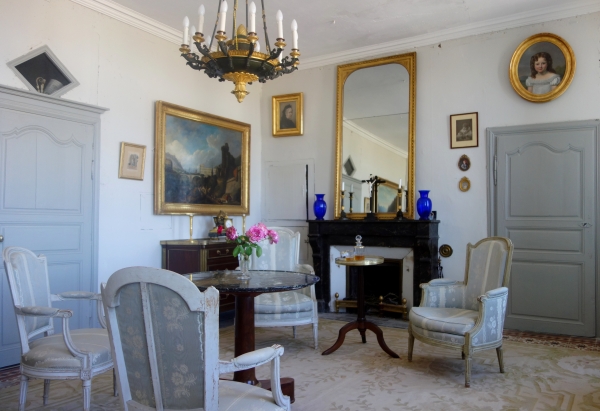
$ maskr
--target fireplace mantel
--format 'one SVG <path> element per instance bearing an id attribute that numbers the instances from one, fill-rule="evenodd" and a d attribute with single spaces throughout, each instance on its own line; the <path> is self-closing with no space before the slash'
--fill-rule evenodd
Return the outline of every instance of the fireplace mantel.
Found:
<path id="1" fill-rule="evenodd" d="M 313 252 L 313 263 L 316 275 L 322 279 L 315 285 L 319 312 L 328 312 L 331 298 L 330 263 L 330 250 L 332 245 L 354 245 L 356 235 L 362 235 L 362 242 L 365 247 L 399 247 L 412 248 L 414 255 L 413 286 L 413 296 L 414 306 L 419 306 L 421 295 L 419 285 L 439 277 L 437 261 L 438 257 L 438 230 L 439 220 L 383 220 L 375 221 L 353 220 L 309 220 L 309 242 Z"/>

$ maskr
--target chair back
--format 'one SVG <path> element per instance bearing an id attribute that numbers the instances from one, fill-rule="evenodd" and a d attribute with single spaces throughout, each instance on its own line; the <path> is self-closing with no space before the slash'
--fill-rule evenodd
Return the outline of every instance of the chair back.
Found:
<path id="1" fill-rule="evenodd" d="M 278 244 L 270 244 L 266 241 L 260 245 L 263 252 L 262 256 L 258 258 L 253 255 L 250 264 L 251 269 L 260 270 L 275 270 L 294 271 L 299 259 L 300 233 L 283 227 L 269 227 L 269 229 L 277 232 L 279 239 Z"/>
<path id="2" fill-rule="evenodd" d="M 46 307 L 51 307 L 51 299 L 46 257 L 42 255 L 37 256 L 31 251 L 25 248 L 17 247 L 6 247 L 3 252 L 4 265 L 14 306 L 23 307 L 33 306 Z M 45 332 L 50 335 L 54 333 L 53 320 L 49 317 L 38 317 L 17 315 L 17 322 L 23 354 L 29 351 L 28 341 L 35 336 Z"/>
<path id="3" fill-rule="evenodd" d="M 488 291 L 501 287 L 508 287 L 512 261 L 513 245 L 511 241 L 507 238 L 501 237 L 490 237 L 481 240 L 474 245 L 469 243 L 467 246 L 467 254 L 465 279 L 466 287 L 465 309 L 478 310 L 478 306 L 477 297 L 484 294 Z"/>
<path id="4" fill-rule="evenodd" d="M 145 267 L 130 267 L 115 272 L 101 290 L 120 389 L 125 409 L 216 410 L 218 406 L 218 347 L 219 339 L 218 320 L 219 292 L 212 286 L 203 293 L 185 277 L 170 271 Z"/>

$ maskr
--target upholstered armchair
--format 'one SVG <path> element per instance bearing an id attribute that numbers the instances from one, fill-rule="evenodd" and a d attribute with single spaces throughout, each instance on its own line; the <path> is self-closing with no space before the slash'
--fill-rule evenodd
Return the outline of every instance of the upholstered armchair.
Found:
<path id="1" fill-rule="evenodd" d="M 508 288 L 512 260 L 513 244 L 509 239 L 501 237 L 490 237 L 482 240 L 473 245 L 467 245 L 465 278 L 463 282 L 443 279 L 436 279 L 421 285 L 422 297 L 420 306 L 412 309 L 409 315 L 409 328 L 408 360 L 412 361 L 413 348 L 415 339 L 428 344 L 461 350 L 465 365 L 465 386 L 470 387 L 471 361 L 473 353 L 487 349 L 496 348 L 501 374 L 504 370 L 502 344 L 503 327 L 508 296 Z"/>
<path id="2" fill-rule="evenodd" d="M 7 247 L 3 252 L 4 264 L 13 301 L 21 344 L 21 380 L 19 404 L 19 411 L 25 410 L 25 405 L 29 378 L 44 378 L 43 405 L 47 404 L 51 379 L 81 379 L 83 387 L 83 407 L 86 411 L 90 409 L 91 389 L 91 381 L 94 376 L 114 368 L 107 330 L 100 328 L 69 330 L 69 320 L 74 311 L 52 307 L 51 302 L 67 300 L 89 300 L 98 304 L 98 317 L 100 324 L 105 325 L 100 294 L 88 292 L 66 292 L 51 295 L 50 291 L 46 256 L 37 256 L 28 249 L 17 247 Z M 62 322 L 62 334 L 54 334 L 54 318 L 60 318 Z M 33 339 L 43 334 L 46 336 Z"/>
<path id="3" fill-rule="evenodd" d="M 184 276 L 162 269 L 143 267 L 131 267 L 116 271 L 102 288 L 102 294 L 124 411 L 132 410 L 245 411 L 250 410 L 273 411 L 290 410 L 290 398 L 282 394 L 279 373 L 279 362 L 284 350 L 281 346 L 275 345 L 241 355 L 229 361 L 219 361 L 219 293 L 213 286 L 202 292 Z M 220 374 L 248 369 L 271 362 L 271 392 L 245 383 L 219 379 Z"/>
<path id="4" fill-rule="evenodd" d="M 273 293 L 265 293 L 255 297 L 255 327 L 269 327 L 292 326 L 294 339 L 296 337 L 296 326 L 312 324 L 313 330 L 314 348 L 318 349 L 318 315 L 315 288 L 313 284 L 312 286 L 298 290 Z M 261 258 L 251 257 L 250 269 L 261 270 L 279 270 L 303 272 L 314 275 L 314 269 L 309 265 L 299 263 L 300 233 L 281 227 L 269 227 L 269 229 L 274 230 L 278 233 L 279 239 L 278 244 L 271 244 L 261 245 L 263 252 Z"/>

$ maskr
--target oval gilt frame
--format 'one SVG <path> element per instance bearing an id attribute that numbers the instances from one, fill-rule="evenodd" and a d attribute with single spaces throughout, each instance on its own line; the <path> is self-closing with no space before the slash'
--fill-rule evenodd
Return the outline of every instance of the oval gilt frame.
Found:
<path id="1" fill-rule="evenodd" d="M 511 84 L 516 93 L 524 99 L 536 103 L 542 103 L 550 101 L 558 97 L 564 93 L 569 86 L 574 76 L 576 65 L 575 55 L 567 42 L 559 36 L 549 33 L 541 33 L 532 36 L 523 41 L 514 52 L 510 62 L 509 71 L 509 76 Z M 543 42 L 550 43 L 558 48 L 563 54 L 565 63 L 565 71 L 557 87 L 553 90 L 544 94 L 535 94 L 524 87 L 519 76 L 519 64 L 526 53 L 530 54 L 532 47 Z"/>

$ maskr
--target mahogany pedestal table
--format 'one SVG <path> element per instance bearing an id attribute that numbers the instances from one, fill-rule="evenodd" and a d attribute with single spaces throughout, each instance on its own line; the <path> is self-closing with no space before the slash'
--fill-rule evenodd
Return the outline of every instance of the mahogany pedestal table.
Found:
<path id="1" fill-rule="evenodd" d="M 198 272 L 190 274 L 190 280 L 202 291 L 211 286 L 215 287 L 220 293 L 231 294 L 235 296 L 235 344 L 234 353 L 236 357 L 255 350 L 254 297 L 264 293 L 268 293 L 295 290 L 310 286 L 319 281 L 319 277 L 306 273 L 286 271 L 264 270 L 249 270 L 250 279 L 241 279 L 239 271 L 227 271 Z M 270 380 L 257 380 L 254 367 L 250 369 L 235 372 L 233 380 L 259 386 L 266 389 L 270 389 Z M 285 377 L 281 379 L 282 390 L 284 394 L 290 396 L 290 400 L 294 403 L 294 378 Z"/>
<path id="2" fill-rule="evenodd" d="M 351 330 L 358 329 L 362 339 L 362 343 L 366 343 L 366 329 L 375 333 L 379 344 L 382 349 L 393 358 L 399 358 L 399 356 L 388 347 L 384 341 L 383 332 L 377 325 L 369 321 L 365 317 L 364 286 L 364 277 L 363 268 L 366 266 L 382 264 L 384 261 L 384 257 L 374 256 L 365 256 L 364 260 L 360 260 L 341 258 L 335 258 L 335 264 L 349 266 L 351 271 L 357 274 L 358 278 L 357 291 L 357 320 L 346 324 L 340 330 L 337 340 L 333 346 L 322 352 L 322 355 L 328 355 L 334 352 L 341 347 L 345 339 L 345 335 Z"/>

